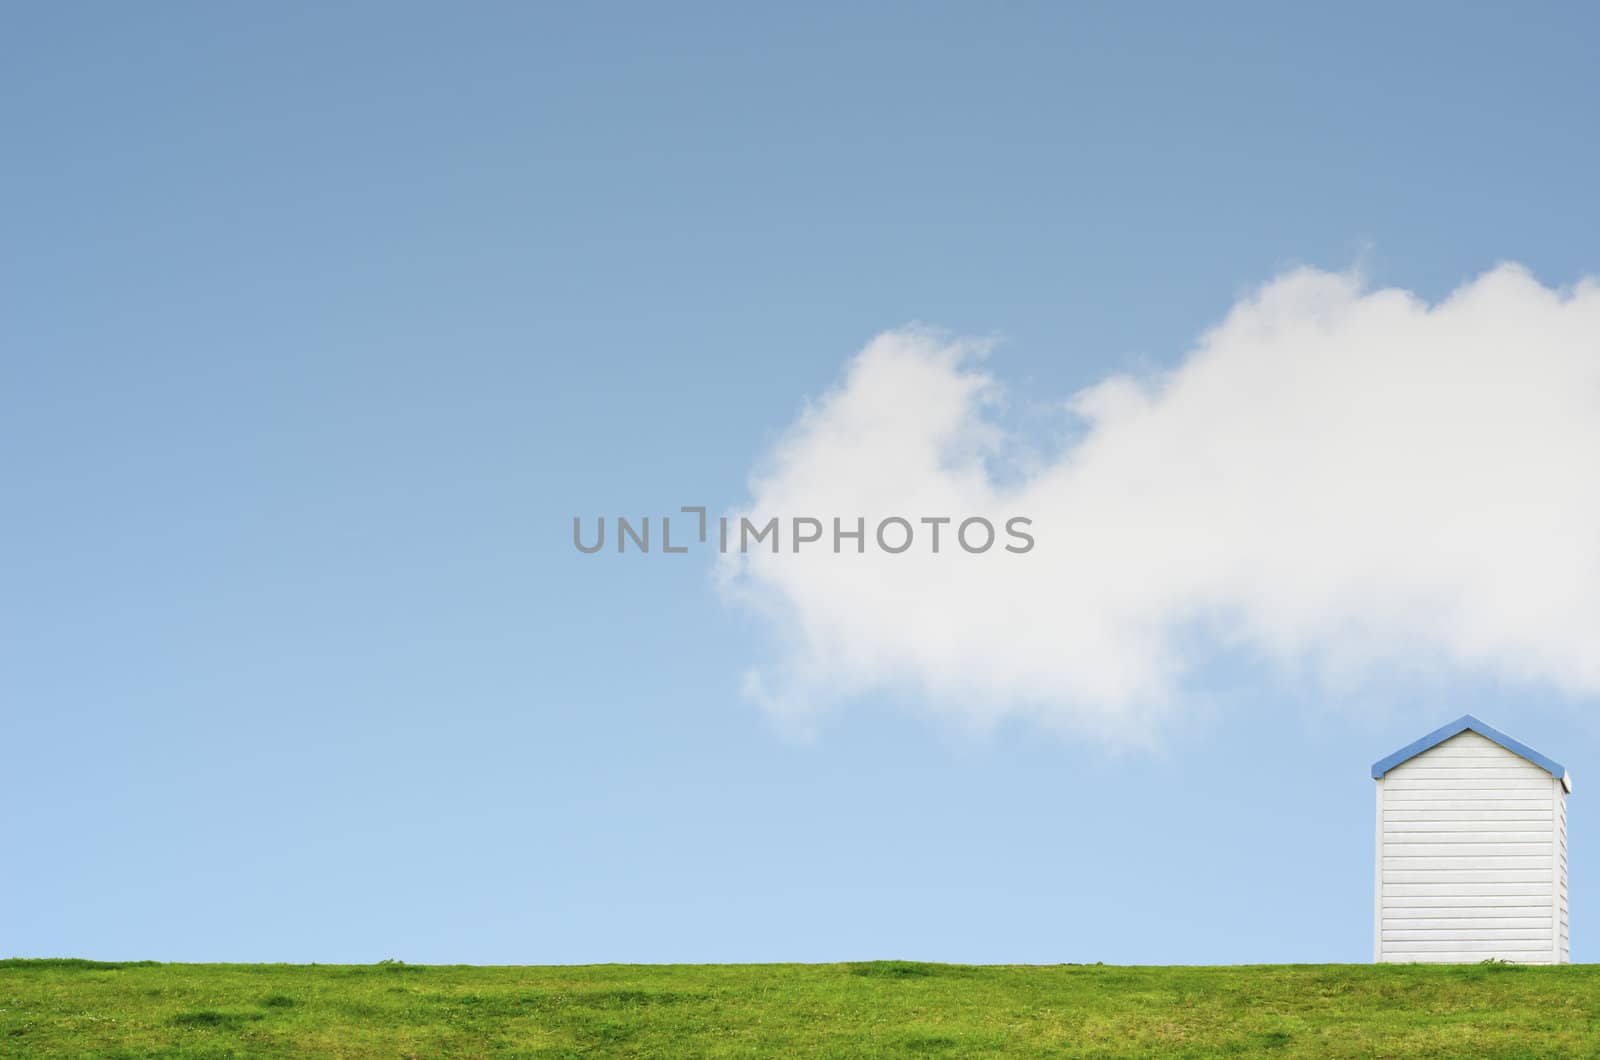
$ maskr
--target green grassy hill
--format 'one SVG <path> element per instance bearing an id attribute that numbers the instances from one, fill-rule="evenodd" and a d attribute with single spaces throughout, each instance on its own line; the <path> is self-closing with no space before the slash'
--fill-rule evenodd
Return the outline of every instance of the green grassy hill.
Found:
<path id="1" fill-rule="evenodd" d="M 119 964 L 68 960 L 0 960 L 0 1056 L 190 1056 L 771 1056 L 1196 1055 L 1277 1053 L 1322 1056 L 1505 1056 L 1600 1055 L 1600 966 L 1244 966 L 1240 967 L 964 966 L 887 962 L 823 965 L 505 967 Z"/>

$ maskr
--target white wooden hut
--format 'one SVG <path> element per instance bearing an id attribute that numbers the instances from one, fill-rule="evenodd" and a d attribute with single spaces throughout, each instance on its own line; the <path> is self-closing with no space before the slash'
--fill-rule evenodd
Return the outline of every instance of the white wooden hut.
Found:
<path id="1" fill-rule="evenodd" d="M 1530 964 L 1566 963 L 1569 959 L 1566 829 L 1566 799 L 1572 784 L 1564 767 L 1468 714 L 1374 764 L 1377 804 L 1374 957 L 1377 962 L 1477 962 L 1492 958 Z"/>

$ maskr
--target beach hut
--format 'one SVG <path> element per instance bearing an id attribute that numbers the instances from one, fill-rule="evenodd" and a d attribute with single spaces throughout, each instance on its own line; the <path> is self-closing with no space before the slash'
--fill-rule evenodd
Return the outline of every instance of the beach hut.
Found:
<path id="1" fill-rule="evenodd" d="M 1376 837 L 1374 959 L 1379 962 L 1478 962 L 1493 959 L 1532 964 L 1566 963 L 1569 959 L 1566 803 L 1572 780 L 1563 766 L 1468 714 L 1375 763 L 1371 772 L 1376 784 Z"/>

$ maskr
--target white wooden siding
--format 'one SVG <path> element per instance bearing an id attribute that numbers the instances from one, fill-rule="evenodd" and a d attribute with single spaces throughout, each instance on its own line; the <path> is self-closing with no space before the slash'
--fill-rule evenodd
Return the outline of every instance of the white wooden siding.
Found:
<path id="1" fill-rule="evenodd" d="M 1564 786 L 1546 771 L 1475 732 L 1465 731 L 1391 770 L 1377 782 L 1374 952 L 1376 961 L 1476 962 L 1489 958 L 1545 964 L 1568 960 Z"/>

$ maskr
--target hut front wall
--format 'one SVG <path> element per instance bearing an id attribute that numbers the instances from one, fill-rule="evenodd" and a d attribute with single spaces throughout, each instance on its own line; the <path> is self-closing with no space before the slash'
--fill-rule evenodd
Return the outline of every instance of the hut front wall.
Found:
<path id="1" fill-rule="evenodd" d="M 1477 733 L 1465 731 L 1397 767 L 1377 782 L 1377 847 L 1375 913 L 1375 960 L 1389 962 L 1477 962 L 1492 958 L 1523 963 L 1548 964 L 1567 960 L 1565 789 L 1549 773 Z"/>

